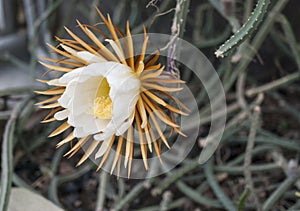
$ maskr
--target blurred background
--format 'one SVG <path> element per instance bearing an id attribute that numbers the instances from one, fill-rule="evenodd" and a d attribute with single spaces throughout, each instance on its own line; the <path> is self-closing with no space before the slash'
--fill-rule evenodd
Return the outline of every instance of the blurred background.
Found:
<path id="1" fill-rule="evenodd" d="M 233 50 L 224 58 L 216 58 L 214 52 L 248 19 L 256 4 L 257 0 L 152 0 L 148 1 L 132 0 L 113 0 L 109 1 L 87 0 L 0 0 L 0 104 L 1 178 L 0 210 L 5 210 L 8 204 L 9 210 L 73 210 L 77 211 L 102 210 L 196 210 L 300 210 L 300 184 L 298 167 L 300 148 L 300 50 L 299 45 L 300 27 L 300 0 L 272 0 L 265 18 L 255 32 L 241 45 Z M 46 88 L 34 80 L 41 77 L 47 70 L 38 63 L 39 57 L 53 57 L 46 43 L 57 45 L 56 37 L 67 38 L 64 25 L 80 36 L 76 20 L 93 25 L 100 21 L 94 6 L 98 6 L 104 14 L 109 13 L 115 25 L 124 30 L 127 19 L 131 23 L 132 34 L 141 33 L 144 25 L 148 32 L 171 34 L 174 17 L 182 18 L 179 36 L 199 48 L 212 63 L 217 71 L 225 89 L 228 109 L 226 129 L 221 142 L 212 158 L 204 165 L 196 165 L 203 146 L 202 138 L 208 133 L 209 121 L 203 121 L 200 130 L 199 139 L 187 159 L 166 175 L 144 180 L 119 179 L 104 172 L 95 172 L 94 163 L 87 163 L 78 168 L 74 167 L 80 158 L 80 154 L 70 159 L 62 158 L 67 149 L 67 145 L 56 150 L 56 144 L 62 137 L 46 138 L 57 125 L 39 123 L 47 114 L 34 105 L 40 97 L 33 94 L 34 90 Z M 190 71 L 182 65 L 177 64 L 182 79 L 186 80 L 199 104 L 200 116 L 209 117 L 209 106 L 205 91 Z"/>

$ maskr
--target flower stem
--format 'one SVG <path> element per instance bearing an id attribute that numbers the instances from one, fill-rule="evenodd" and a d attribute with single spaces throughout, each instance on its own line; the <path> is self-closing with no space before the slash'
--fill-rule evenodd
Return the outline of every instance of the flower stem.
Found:
<path id="1" fill-rule="evenodd" d="M 178 53 L 177 48 L 178 50 L 179 46 L 177 46 L 177 37 L 182 38 L 183 36 L 186 23 L 187 16 L 190 2 L 190 0 L 177 0 L 176 9 L 175 7 L 175 12 L 172 25 L 171 30 L 172 37 L 170 41 L 170 46 L 168 52 L 168 60 L 167 71 L 172 73 L 175 75 L 179 76 L 179 72 L 175 64 L 176 58 L 178 57 Z"/>
<path id="2" fill-rule="evenodd" d="M 106 193 L 104 192 L 106 192 L 106 188 L 108 176 L 107 172 L 103 171 L 102 171 L 99 177 L 100 183 L 98 189 L 97 199 L 96 206 L 96 211 L 100 211 L 104 209 L 105 197 Z"/>
<path id="3" fill-rule="evenodd" d="M 300 173 L 298 170 L 297 176 L 288 176 L 280 185 L 270 196 L 265 202 L 263 205 L 262 210 L 265 211 L 269 210 L 273 207 L 274 203 L 276 203 L 279 199 L 290 187 L 291 186 L 296 182 L 300 175 Z"/>
<path id="4" fill-rule="evenodd" d="M 221 202 L 227 210 L 234 211 L 236 211 L 237 210 L 233 203 L 223 191 L 219 185 L 213 173 L 213 166 L 212 168 L 213 162 L 213 157 L 211 157 L 207 162 L 205 165 L 204 170 L 207 180 L 211 187 L 213 191 L 217 197 Z"/>
<path id="5" fill-rule="evenodd" d="M 151 184 L 151 180 L 147 180 L 143 182 L 141 182 L 134 187 L 117 205 L 116 203 L 115 209 L 116 211 L 121 210 L 122 210 L 123 207 L 131 201 L 135 199 L 145 188 L 145 187 L 149 186 L 149 181 Z"/>
<path id="6" fill-rule="evenodd" d="M 13 169 L 13 142 L 17 119 L 23 110 L 23 109 L 30 101 L 32 97 L 31 95 L 27 97 L 14 108 L 11 114 L 9 119 L 6 124 L 4 133 L 3 138 L 2 146 L 1 167 L 1 189 L 0 194 L 1 192 L 0 199 L 0 210 L 5 211 L 7 210 L 8 206 L 11 188 L 12 183 Z"/>
<path id="7" fill-rule="evenodd" d="M 261 205 L 257 196 L 254 189 L 254 186 L 252 178 L 252 174 L 250 168 L 252 160 L 252 154 L 256 136 L 256 134 L 259 122 L 260 111 L 260 107 L 258 106 L 257 105 L 254 109 L 253 117 L 252 118 L 252 122 L 248 139 L 248 141 L 245 155 L 244 166 L 244 174 L 246 186 L 246 189 L 249 189 L 254 200 L 255 205 L 257 210 L 260 211 L 261 211 Z"/>

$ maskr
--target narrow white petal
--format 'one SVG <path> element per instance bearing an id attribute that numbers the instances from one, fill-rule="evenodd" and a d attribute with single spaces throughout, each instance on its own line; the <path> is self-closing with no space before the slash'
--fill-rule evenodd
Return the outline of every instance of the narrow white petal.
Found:
<path id="1" fill-rule="evenodd" d="M 71 86 L 67 86 L 66 90 L 64 92 L 58 100 L 58 102 L 62 107 L 67 108 L 68 108 L 70 102 L 72 98 L 71 98 L 74 94 L 73 95 L 74 91 L 74 90 Z"/>
<path id="2" fill-rule="evenodd" d="M 119 136 L 123 134 L 123 133 L 127 131 L 130 126 L 130 124 L 131 126 L 134 119 L 134 113 L 136 112 L 133 112 L 130 117 L 129 117 L 127 121 L 123 122 L 123 124 L 121 124 L 121 125 L 117 130 L 116 135 Z"/>
<path id="3" fill-rule="evenodd" d="M 66 109 L 61 111 L 60 111 L 56 113 L 55 113 L 54 117 L 55 119 L 60 121 L 66 119 L 68 116 L 70 112 L 68 112 L 70 111 Z"/>
<path id="4" fill-rule="evenodd" d="M 104 129 L 102 133 L 94 135 L 94 139 L 99 140 L 107 139 L 108 138 L 112 136 L 117 130 L 118 129 L 114 127 L 109 124 L 108 124 L 105 129 Z"/>
<path id="5" fill-rule="evenodd" d="M 104 139 L 104 140 L 101 145 L 101 146 L 98 151 L 97 151 L 95 155 L 95 159 L 96 159 L 103 156 L 105 152 L 106 152 L 108 148 L 110 143 L 111 137 L 110 137 L 106 139 Z"/>
<path id="6" fill-rule="evenodd" d="M 109 39 L 105 39 L 105 41 L 109 42 L 112 47 L 116 53 L 118 57 L 121 61 L 124 61 L 125 60 L 124 55 L 122 51 L 113 40 Z"/>
<path id="7" fill-rule="evenodd" d="M 102 56 L 93 54 L 87 51 L 79 51 L 81 52 L 77 52 L 77 56 L 82 59 L 88 62 L 89 63 L 98 63 L 104 62 L 108 61 L 104 58 Z"/>
<path id="8" fill-rule="evenodd" d="M 65 86 L 66 84 L 67 83 L 62 83 L 58 80 L 60 79 L 54 79 L 47 82 L 47 84 L 51 86 Z"/>
<path id="9" fill-rule="evenodd" d="M 72 55 L 76 56 L 77 51 L 72 48 L 67 46 L 63 44 L 60 44 L 61 47 L 66 51 Z"/>

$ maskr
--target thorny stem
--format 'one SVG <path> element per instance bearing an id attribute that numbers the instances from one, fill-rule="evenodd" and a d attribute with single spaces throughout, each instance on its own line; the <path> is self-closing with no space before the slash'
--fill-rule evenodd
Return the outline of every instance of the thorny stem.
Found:
<path id="1" fill-rule="evenodd" d="M 257 50 L 262 44 L 266 37 L 270 31 L 275 21 L 275 16 L 278 15 L 285 6 L 287 4 L 288 0 L 279 0 L 272 9 L 269 13 L 266 19 L 262 24 L 259 30 L 253 40 L 251 44 L 253 50 L 244 50 L 243 53 L 243 58 L 236 67 L 230 77 L 226 82 L 224 85 L 225 90 L 228 91 L 240 73 L 246 70 L 247 67 L 250 63 L 255 55 Z"/>
<path id="2" fill-rule="evenodd" d="M 250 36 L 256 29 L 257 28 L 267 12 L 268 5 L 270 4 L 270 0 L 259 0 L 253 12 L 249 18 L 239 30 L 221 46 L 220 47 L 215 53 L 217 57 L 222 57 L 233 49 L 238 47 L 244 40 L 250 37 Z"/>

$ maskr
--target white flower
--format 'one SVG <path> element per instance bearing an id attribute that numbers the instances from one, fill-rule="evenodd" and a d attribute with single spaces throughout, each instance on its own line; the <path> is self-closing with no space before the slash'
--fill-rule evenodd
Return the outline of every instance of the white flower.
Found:
<path id="1" fill-rule="evenodd" d="M 148 169 L 148 150 L 152 153 L 152 147 L 160 160 L 162 142 L 169 148 L 168 141 L 158 121 L 164 122 L 168 126 L 179 134 L 184 135 L 176 123 L 175 114 L 188 115 L 179 108 L 188 109 L 171 94 L 181 90 L 179 85 L 184 82 L 173 77 L 165 77 L 164 67 L 158 63 L 159 52 L 151 56 L 146 56 L 146 51 L 149 39 L 145 30 L 141 52 L 135 52 L 133 40 L 131 36 L 129 22 L 126 26 L 126 35 L 114 26 L 110 18 L 105 18 L 102 13 L 98 10 L 99 15 L 108 29 L 111 36 L 107 35 L 105 37 L 111 48 L 107 48 L 94 33 L 101 31 L 93 26 L 82 25 L 79 21 L 78 25 L 82 31 L 92 42 L 85 42 L 75 34 L 66 28 L 67 32 L 73 39 L 63 39 L 57 38 L 60 43 L 58 47 L 49 45 L 51 49 L 63 57 L 58 59 L 48 58 L 42 59 L 56 64 L 40 63 L 51 70 L 64 73 L 61 77 L 50 81 L 44 80 L 39 81 L 55 87 L 48 90 L 35 92 L 42 95 L 53 96 L 38 103 L 44 109 L 52 109 L 42 122 L 46 123 L 58 120 L 62 122 L 48 137 L 56 136 L 66 132 L 70 133 L 56 145 L 59 147 L 75 140 L 75 143 L 66 154 L 72 157 L 85 145 L 87 149 L 77 165 L 82 164 L 94 151 L 96 158 L 102 157 L 98 166 L 98 170 L 107 162 L 109 153 L 115 148 L 115 156 L 110 168 L 112 172 L 116 165 L 120 166 L 121 159 L 124 155 L 124 167 L 128 169 L 128 178 L 131 170 L 131 165 L 134 158 L 135 144 L 139 145 L 145 168 Z M 124 47 L 119 40 L 120 37 L 124 38 Z M 172 106 L 169 101 L 179 105 L 176 107 Z"/>
<path id="2" fill-rule="evenodd" d="M 93 134 L 95 139 L 101 141 L 110 137 L 115 134 L 119 136 L 127 130 L 133 121 L 135 107 L 140 93 L 140 81 L 135 73 L 128 67 L 122 64 L 114 62 L 103 62 L 99 63 L 94 63 L 74 70 L 63 75 L 59 80 L 55 80 L 60 86 L 66 86 L 66 90 L 58 100 L 58 102 L 65 110 L 56 113 L 54 116 L 57 120 L 63 120 L 67 118 L 67 123 L 74 127 L 74 137 L 81 138 Z M 49 84 L 53 83 L 50 80 Z"/>

